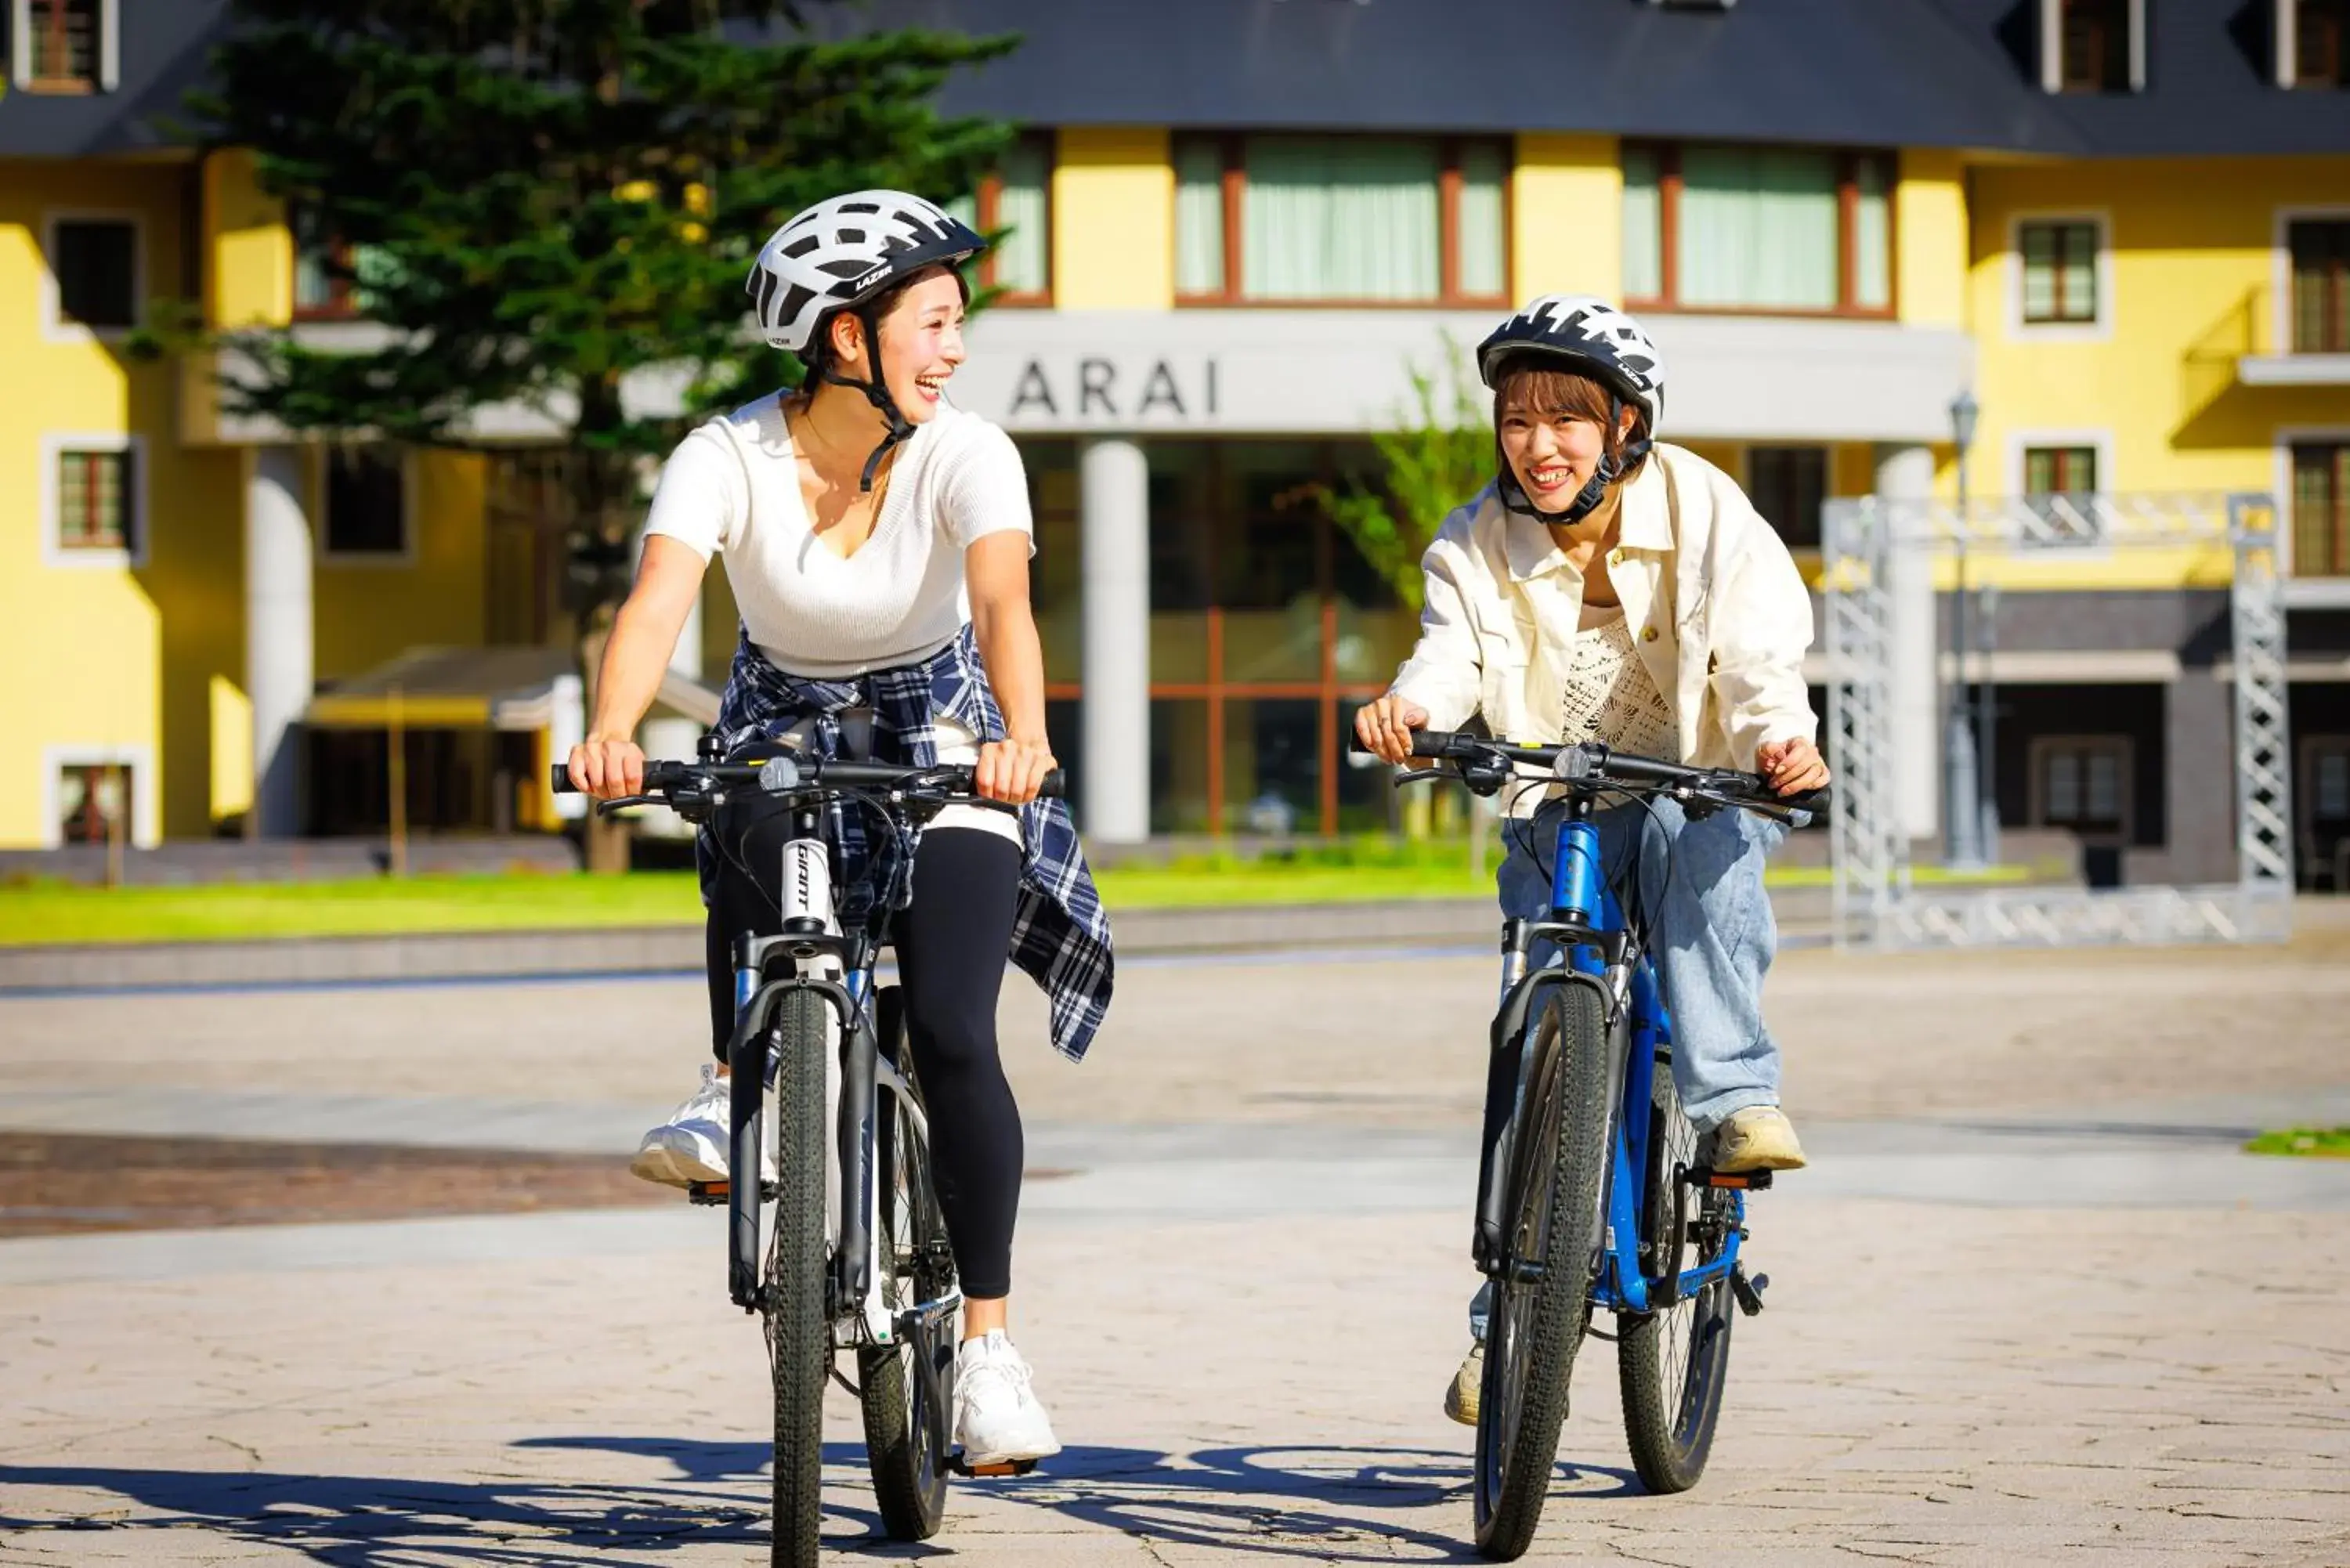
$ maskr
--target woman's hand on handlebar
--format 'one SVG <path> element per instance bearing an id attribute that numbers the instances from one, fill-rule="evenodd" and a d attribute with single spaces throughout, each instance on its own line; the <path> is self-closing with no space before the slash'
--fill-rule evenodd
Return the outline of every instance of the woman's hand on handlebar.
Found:
<path id="1" fill-rule="evenodd" d="M 1040 740 L 1008 739 L 983 743 L 974 773 L 974 790 L 981 797 L 1014 805 L 1025 805 L 1035 800 L 1045 778 L 1058 764 L 1047 742 Z"/>
<path id="2" fill-rule="evenodd" d="M 575 786 L 598 799 L 612 799 L 642 793 L 646 758 L 640 748 L 629 738 L 593 736 L 571 749 L 567 771 Z"/>
<path id="3" fill-rule="evenodd" d="M 1831 773 L 1814 742 L 1800 737 L 1764 743 L 1757 749 L 1757 771 L 1768 785 L 1781 797 L 1801 794 L 1823 788 L 1830 783 Z"/>
<path id="4" fill-rule="evenodd" d="M 1430 721 L 1429 711 L 1391 691 L 1357 710 L 1355 722 L 1356 735 L 1365 748 L 1390 763 L 1408 764 L 1412 761 L 1412 732 L 1425 728 Z"/>

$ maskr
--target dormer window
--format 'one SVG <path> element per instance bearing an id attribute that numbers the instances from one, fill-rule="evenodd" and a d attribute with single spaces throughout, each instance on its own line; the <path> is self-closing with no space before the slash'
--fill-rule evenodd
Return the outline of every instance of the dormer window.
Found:
<path id="1" fill-rule="evenodd" d="M 2114 93 L 2141 90 L 2146 87 L 2146 0 L 2041 0 L 2041 70 L 2043 89 L 2052 93 Z"/>
<path id="2" fill-rule="evenodd" d="M 2277 42 L 2277 83 L 2282 88 L 2323 90 L 2350 87 L 2350 0 L 2275 0 L 2275 35 Z"/>

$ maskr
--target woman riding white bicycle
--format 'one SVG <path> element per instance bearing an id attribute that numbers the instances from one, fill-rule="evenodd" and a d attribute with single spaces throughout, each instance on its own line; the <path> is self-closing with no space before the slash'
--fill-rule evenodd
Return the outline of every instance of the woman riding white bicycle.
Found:
<path id="1" fill-rule="evenodd" d="M 1007 1330 L 1011 1251 L 1024 1151 L 1019 1113 L 999 1060 L 995 1012 L 1007 954 L 1049 991 L 1055 1047 L 1081 1059 L 1107 1009 L 1113 971 L 1108 932 L 1066 807 L 1036 797 L 1055 763 L 1045 733 L 1043 658 L 1028 596 L 1033 526 L 1022 460 L 1000 428 L 943 401 L 945 383 L 966 357 L 961 330 L 970 290 L 959 268 L 984 248 L 972 230 L 922 198 L 879 189 L 842 195 L 800 213 L 765 242 L 746 283 L 767 343 L 801 355 L 810 372 L 798 391 L 767 396 L 694 430 L 669 458 L 650 512 L 639 573 L 606 649 L 589 734 L 568 763 L 575 784 L 604 799 L 638 791 L 644 760 L 632 737 L 656 692 L 712 553 L 723 553 L 743 627 L 716 728 L 729 753 L 781 741 L 832 754 L 909 764 L 973 763 L 980 803 L 946 806 L 920 834 L 910 904 L 893 921 L 915 1070 L 929 1107 L 937 1187 L 964 1295 L 963 1341 L 957 1358 L 955 1437 L 973 1467 L 1037 1459 L 1060 1448 Z M 790 816 L 751 793 L 722 809 L 696 843 L 708 917 L 709 1023 L 721 1062 L 734 1014 L 732 940 L 778 929 L 777 887 Z M 640 1177 L 681 1187 L 727 1179 L 728 1092 L 722 1070 L 704 1065 L 702 1087 L 645 1137 L 631 1168 Z M 854 815 L 837 819 L 835 857 L 857 855 Z M 860 917 L 854 877 L 843 877 L 844 925 Z"/>
<path id="2" fill-rule="evenodd" d="M 1358 711 L 1356 731 L 1367 747 L 1393 763 L 1409 761 L 1413 729 L 1454 730 L 1481 711 L 1493 736 L 1534 743 L 1595 740 L 1624 752 L 1695 764 L 1757 771 L 1783 796 L 1828 784 L 1801 666 L 1814 633 L 1809 595 L 1783 544 L 1731 479 L 1692 452 L 1654 441 L 1663 407 L 1663 358 L 1636 320 L 1595 297 L 1547 296 L 1512 316 L 1479 347 L 1480 375 L 1492 391 L 1500 461 L 1494 483 L 1448 517 L 1426 554 L 1421 638 L 1387 694 Z M 1777 936 L 1762 872 L 1786 829 L 1746 811 L 1687 819 L 1670 799 L 1659 798 L 1599 814 L 1607 871 L 1643 918 L 1674 1030 L 1673 1071 L 1679 1097 L 1722 1171 L 1800 1168 L 1805 1158 L 1780 1104 L 1780 1052 L 1763 1021 L 1760 993 Z M 1498 881 L 1504 913 L 1535 919 L 1546 914 L 1552 878 L 1535 852 L 1554 833 L 1516 831 Z M 1479 1340 L 1447 1394 L 1447 1414 L 1473 1426 L 1482 1372 L 1482 1295 L 1471 1316 Z M 1512 815 L 1534 815 L 1544 796 L 1539 788 L 1517 794 Z"/>

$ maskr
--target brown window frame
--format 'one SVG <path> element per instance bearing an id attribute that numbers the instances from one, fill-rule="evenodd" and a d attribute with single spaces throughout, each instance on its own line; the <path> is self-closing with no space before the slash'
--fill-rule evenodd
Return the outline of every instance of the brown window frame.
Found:
<path id="1" fill-rule="evenodd" d="M 1385 137 L 1381 139 L 1433 140 L 1439 149 L 1439 289 L 1434 296 L 1414 299 L 1368 299 L 1355 297 L 1257 299 L 1244 296 L 1243 274 L 1246 143 L 1252 135 L 1315 134 L 1273 130 L 1250 132 L 1178 132 L 1170 164 L 1180 167 L 1182 144 L 1216 147 L 1222 168 L 1222 289 L 1210 292 L 1176 292 L 1175 304 L 1180 307 L 1243 308 L 1459 309 L 1507 308 L 1514 297 L 1510 239 L 1513 223 L 1514 150 L 1507 138 L 1491 136 Z M 1461 154 L 1467 146 L 1490 145 L 1502 154 L 1503 288 L 1497 295 L 1466 294 L 1460 287 L 1461 258 L 1460 203 L 1462 189 Z M 1170 229 L 1170 244 L 1180 244 Z"/>
<path id="2" fill-rule="evenodd" d="M 2350 87 L 2350 0 L 2296 0 L 2292 15 L 2294 52 L 2294 77 L 2292 86 L 2298 89 L 2327 90 Z M 2325 43 L 2323 51 L 2312 47 L 2313 41 L 2322 36 Z"/>
<path id="3" fill-rule="evenodd" d="M 2098 273 L 2101 250 L 2101 226 L 2094 217 L 2046 217 L 2019 220 L 2016 244 L 2022 285 L 2017 308 L 2022 325 L 2029 327 L 2078 327 L 2097 325 L 2105 307 Z M 2032 314 L 2030 280 L 2032 265 L 2028 240 L 2033 230 L 2054 230 L 2060 236 L 2054 262 L 2052 297 L 2054 314 L 2038 315 Z M 2064 280 L 2071 259 L 2064 237 L 2083 230 L 2088 234 L 2089 308 L 2086 315 L 2068 315 Z"/>
<path id="4" fill-rule="evenodd" d="M 2131 73 L 2133 48 L 2130 0 L 2054 0 L 2059 8 L 2057 22 L 2058 53 L 2057 90 L 2065 93 L 2095 94 L 2124 93 L 2133 90 Z M 2084 49 L 2076 54 L 2075 37 L 2084 38 Z M 2076 58 L 2091 69 L 2074 71 Z M 2118 44 L 2107 34 L 2109 28 L 2118 31 Z M 2094 38 L 2095 48 L 2086 47 L 2087 38 Z"/>
<path id="5" fill-rule="evenodd" d="M 2095 494 L 2098 489 L 2099 450 L 2095 445 L 2074 441 L 2063 444 L 2033 444 L 2022 448 L 2025 493 L 2035 495 L 2060 495 Z M 2049 456 L 2054 483 L 2042 489 L 2030 484 L 2030 472 L 2035 456 L 2042 454 Z M 2081 454 L 2085 454 L 2090 483 L 2084 485 L 2067 482 L 2077 476 L 2074 472 Z"/>
<path id="6" fill-rule="evenodd" d="M 130 842 L 136 827 L 137 763 L 126 761 L 108 762 L 65 761 L 57 765 L 57 798 L 62 801 L 68 780 L 80 783 L 84 796 L 78 810 L 57 822 L 59 845 L 110 843 L 118 835 L 123 842 Z M 110 780 L 117 787 L 116 811 L 104 815 L 97 809 L 100 788 Z"/>
<path id="7" fill-rule="evenodd" d="M 1659 296 L 1653 297 L 1626 297 L 1627 308 L 1669 313 L 1686 309 L 1693 314 L 1814 318 L 1896 319 L 1899 311 L 1899 228 L 1898 204 L 1898 161 L 1890 151 L 1866 149 L 1803 149 L 1829 151 L 1837 161 L 1838 263 L 1837 303 L 1829 308 L 1704 305 L 1683 306 L 1678 299 L 1679 209 L 1683 189 L 1681 160 L 1685 148 L 1713 143 L 1635 140 L 1625 142 L 1625 151 L 1646 151 L 1657 159 L 1658 181 Z M 1887 301 L 1881 306 L 1860 306 L 1857 302 L 1859 180 L 1863 163 L 1873 161 L 1882 169 L 1887 213 Z"/>
<path id="8" fill-rule="evenodd" d="M 2134 841 L 2137 829 L 2136 768 L 2137 760 L 2136 738 L 2120 733 L 2067 733 L 2034 736 L 2028 747 L 2028 816 L 2033 826 L 2073 832 L 2085 843 L 2122 846 Z M 2100 754 L 2116 758 L 2118 815 L 2111 821 L 2077 815 L 2067 821 L 2053 818 L 2048 774 L 2050 762 L 2060 753 L 2070 753 L 2085 762 Z M 2080 781 L 2082 807 L 2086 807 L 2088 779 L 2085 765 Z"/>
<path id="9" fill-rule="evenodd" d="M 2289 352 L 2295 354 L 2350 354 L 2350 214 L 2289 216 L 2285 224 Z M 2302 298 L 2306 275 L 2302 258 L 2303 249 L 2295 231 L 2332 230 L 2330 252 L 2312 269 L 2324 276 L 2315 338 L 2303 339 Z"/>
<path id="10" fill-rule="evenodd" d="M 136 558 L 140 552 L 137 450 L 127 447 L 61 447 L 56 450 L 54 546 L 60 555 L 123 556 Z M 94 483 L 98 467 L 101 462 L 120 465 L 116 482 L 120 515 L 112 538 L 93 537 L 88 529 L 88 504 L 100 488 Z M 65 479 L 68 465 L 78 462 L 87 465 L 82 488 L 86 513 L 79 518 L 68 517 Z"/>
<path id="11" fill-rule="evenodd" d="M 52 95 L 88 95 L 102 90 L 105 52 L 106 0 L 27 0 L 28 36 L 24 40 L 28 60 L 26 91 Z M 71 64 L 68 26 L 73 11 L 84 12 L 88 19 L 88 75 L 49 75 L 45 72 L 57 62 Z"/>
<path id="12" fill-rule="evenodd" d="M 2350 576 L 2350 438 L 2332 440 L 2304 440 L 2291 442 L 2288 451 L 2288 508 L 2293 544 L 2293 572 L 2295 576 L 2327 577 Z M 2303 516 L 2301 499 L 2304 473 L 2313 471 L 2325 474 L 2326 498 L 2319 504 L 2333 513 L 2329 519 Z M 2326 543 L 2323 553 L 2307 547 L 2317 539 Z"/>
<path id="13" fill-rule="evenodd" d="M 1045 169 L 1045 233 L 1041 239 L 1045 267 L 1045 286 L 1040 290 L 1004 289 L 992 294 L 988 303 L 992 306 L 1020 307 L 1051 307 L 1054 298 L 1053 234 L 1055 215 L 1053 177 L 1056 168 L 1053 138 L 1045 131 L 1025 131 L 1015 138 L 1022 146 L 1041 150 Z M 989 170 L 972 193 L 976 227 L 982 234 L 993 234 L 1003 224 L 1000 211 L 1003 182 L 1000 170 Z M 993 249 L 982 256 L 972 280 L 976 289 L 997 290 L 996 256 Z"/>
<path id="14" fill-rule="evenodd" d="M 337 240 L 324 247 L 325 254 L 338 269 L 327 273 L 328 297 L 324 304 L 296 302 L 291 311 L 296 321 L 348 320 L 360 316 L 354 280 L 346 275 L 351 265 L 351 247 Z M 301 255 L 297 250 L 297 268 Z"/>

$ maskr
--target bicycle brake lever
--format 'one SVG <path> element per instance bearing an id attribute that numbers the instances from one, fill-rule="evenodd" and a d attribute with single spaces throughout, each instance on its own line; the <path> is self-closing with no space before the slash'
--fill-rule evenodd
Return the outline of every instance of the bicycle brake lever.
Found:
<path id="1" fill-rule="evenodd" d="M 1444 777 L 1447 771 L 1440 766 L 1421 769 L 1409 769 L 1399 772 L 1391 782 L 1393 787 L 1399 788 L 1406 784 L 1428 779 Z"/>
<path id="2" fill-rule="evenodd" d="M 611 815 L 621 810 L 642 805 L 659 805 L 669 804 L 660 796 L 650 794 L 638 794 L 600 801 L 596 805 L 598 815 Z"/>

